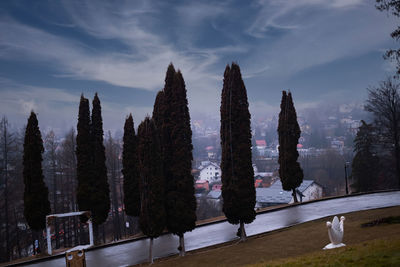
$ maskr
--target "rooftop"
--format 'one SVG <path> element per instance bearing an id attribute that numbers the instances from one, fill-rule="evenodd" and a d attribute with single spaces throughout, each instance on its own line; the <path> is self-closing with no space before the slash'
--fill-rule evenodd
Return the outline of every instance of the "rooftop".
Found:
<path id="1" fill-rule="evenodd" d="M 256 201 L 262 203 L 288 203 L 291 201 L 292 197 L 292 192 L 290 191 L 284 191 L 282 188 L 282 184 L 280 180 L 278 180 L 268 188 L 256 188 Z M 303 182 L 297 189 L 301 192 L 303 192 L 315 181 L 311 180 L 303 180 Z"/>

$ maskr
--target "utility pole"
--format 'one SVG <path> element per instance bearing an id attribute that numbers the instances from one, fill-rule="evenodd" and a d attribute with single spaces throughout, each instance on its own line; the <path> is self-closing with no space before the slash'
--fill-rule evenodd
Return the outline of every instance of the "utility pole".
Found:
<path id="1" fill-rule="evenodd" d="M 344 166 L 345 174 L 345 181 L 346 195 L 348 195 L 348 180 L 347 173 L 347 169 L 349 162 L 345 162 Z"/>

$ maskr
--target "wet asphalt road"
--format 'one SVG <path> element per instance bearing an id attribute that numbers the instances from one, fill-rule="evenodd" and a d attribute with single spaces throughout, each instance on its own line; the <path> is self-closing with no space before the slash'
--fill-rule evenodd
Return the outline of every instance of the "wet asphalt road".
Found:
<path id="1" fill-rule="evenodd" d="M 257 215 L 256 219 L 253 223 L 246 225 L 246 231 L 249 236 L 282 228 L 332 215 L 338 215 L 349 212 L 400 205 L 400 191 L 379 193 L 333 199 L 303 205 L 299 205 L 275 211 L 273 211 Z M 146 262 L 148 257 L 148 252 L 149 238 L 113 246 L 91 250 L 86 252 L 86 263 L 88 267 L 128 266 L 139 263 Z M 230 241 L 236 239 L 237 225 L 232 225 L 227 222 L 223 222 L 199 227 L 191 232 L 185 234 L 185 242 L 186 250 L 188 251 Z M 154 240 L 154 258 L 158 258 L 167 256 L 177 254 L 178 238 L 170 234 L 166 234 Z M 42 262 L 23 266 L 47 267 L 65 266 L 65 258 L 57 258 Z"/>

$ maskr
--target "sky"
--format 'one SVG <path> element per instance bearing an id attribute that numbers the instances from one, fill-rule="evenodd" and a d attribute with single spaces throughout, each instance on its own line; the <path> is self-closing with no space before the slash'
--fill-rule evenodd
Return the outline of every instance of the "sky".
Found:
<path id="1" fill-rule="evenodd" d="M 218 119 L 223 73 L 226 65 L 235 62 L 239 63 L 247 91 L 252 118 L 270 116 L 278 113 L 282 90 L 291 90 L 297 110 L 330 102 L 338 103 L 363 102 L 367 97 L 367 88 L 394 74 L 395 70 L 393 63 L 384 60 L 382 56 L 385 50 L 399 46 L 391 39 L 390 34 L 398 25 L 397 19 L 375 9 L 373 0 L 261 0 L 249 1 L 237 0 L 169 1 L 134 0 L 130 1 L 86 0 L 24 0 L 2 0 L 0 4 L 0 116 L 6 115 L 10 124 L 19 127 L 25 125 L 31 109 L 37 113 L 41 130 L 47 131 L 52 128 L 58 135 L 76 126 L 80 94 L 92 100 L 97 91 L 102 104 L 104 130 L 122 131 L 126 115 L 132 113 L 136 127 L 146 115 L 151 113 L 157 91 L 163 88 L 165 73 L 170 62 L 182 71 L 186 84 L 190 112 L 193 118 L 212 117 Z"/>

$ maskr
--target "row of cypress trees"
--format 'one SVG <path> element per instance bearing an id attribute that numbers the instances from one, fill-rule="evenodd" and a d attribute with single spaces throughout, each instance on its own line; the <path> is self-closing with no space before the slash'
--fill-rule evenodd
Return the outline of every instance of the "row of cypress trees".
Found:
<path id="1" fill-rule="evenodd" d="M 109 188 L 107 176 L 107 171 L 105 163 L 105 148 L 103 142 L 103 127 L 100 101 L 96 92 L 92 104 L 92 113 L 90 117 L 89 102 L 82 94 L 80 100 L 76 139 L 77 141 L 76 153 L 77 159 L 77 178 L 78 182 L 77 193 L 77 199 L 79 210 L 90 211 L 93 223 L 93 227 L 95 242 L 99 244 L 99 235 L 98 226 L 106 221 L 110 207 Z M 82 216 L 81 218 L 84 222 L 87 218 Z"/>
<path id="2" fill-rule="evenodd" d="M 194 196 L 194 181 L 191 173 L 192 151 L 192 136 L 185 83 L 181 71 L 176 71 L 171 62 L 167 69 L 164 89 L 159 91 L 155 100 L 152 118 L 147 117 L 140 124 L 136 136 L 132 115 L 127 116 L 124 127 L 123 148 L 124 202 L 126 214 L 135 217 L 140 216 L 139 221 L 143 233 L 150 237 L 150 262 L 152 262 L 152 249 L 153 239 L 161 235 L 165 229 L 178 236 L 180 255 L 185 255 L 184 233 L 195 229 L 196 215 L 196 200 Z M 252 222 L 255 218 L 255 191 L 253 179 L 254 175 L 251 158 L 251 132 L 249 107 L 246 90 L 239 67 L 236 63 L 226 66 L 221 97 L 221 126 L 220 130 L 222 153 L 222 184 L 223 210 L 229 222 L 233 224 L 240 224 L 238 234 L 243 242 L 246 238 L 244 224 Z M 110 203 L 103 140 L 103 130 L 100 101 L 96 92 L 93 101 L 92 113 L 90 117 L 89 102 L 82 94 L 79 107 L 77 142 L 77 176 L 78 182 L 77 199 L 80 210 L 90 210 L 93 221 L 96 243 L 98 238 L 98 226 L 107 219 Z M 32 112 L 27 125 L 24 148 L 25 216 L 32 229 L 39 230 L 45 228 L 45 216 L 50 213 L 50 205 L 47 198 L 48 190 L 44 183 L 41 166 L 43 146 L 36 115 Z M 297 142 L 300 136 L 300 130 L 291 94 L 283 90 L 278 130 L 279 136 L 279 170 L 284 190 L 292 190 L 296 202 L 295 189 L 302 183 L 303 173 L 298 162 Z"/>
<path id="3" fill-rule="evenodd" d="M 98 243 L 98 226 L 106 221 L 110 207 L 109 190 L 105 160 L 105 150 L 103 142 L 103 127 L 100 101 L 96 92 L 93 101 L 92 115 L 90 117 L 89 102 L 82 94 L 80 101 L 77 130 L 77 145 L 76 149 L 77 161 L 77 178 L 78 182 L 77 195 L 78 206 L 80 210 L 90 211 L 93 222 L 95 238 L 96 243 Z M 41 232 L 46 226 L 45 216 L 51 213 L 50 204 L 48 197 L 48 189 L 44 182 L 44 178 L 42 168 L 42 153 L 44 152 L 43 143 L 36 114 L 32 111 L 28 120 L 25 133 L 23 162 L 24 192 L 24 215 L 30 227 L 33 231 L 33 240 L 38 240 L 41 246 L 43 245 Z M 84 215 L 81 219 L 85 222 L 88 218 Z"/>
<path id="4" fill-rule="evenodd" d="M 256 215 L 254 209 L 256 198 L 254 183 L 254 173 L 252 165 L 251 136 L 250 115 L 246 89 L 241 76 L 240 68 L 235 62 L 225 67 L 224 77 L 220 108 L 221 118 L 221 126 L 220 130 L 222 154 L 221 166 L 222 172 L 222 186 L 223 210 L 229 222 L 233 224 L 240 224 L 238 231 L 238 235 L 243 242 L 246 238 L 244 226 L 245 223 L 250 223 L 254 220 Z M 298 202 L 296 192 L 296 188 L 300 186 L 303 180 L 303 172 L 297 160 L 299 155 L 297 150 L 297 146 L 301 131 L 297 119 L 297 115 L 294 106 L 291 93 L 287 94 L 285 90 L 282 93 L 281 110 L 279 116 L 278 134 L 279 136 L 279 162 L 280 166 L 279 171 L 283 189 L 287 191 L 292 191 L 294 202 Z"/>
<path id="5" fill-rule="evenodd" d="M 195 229 L 196 215 L 196 200 L 194 194 L 194 180 L 191 173 L 192 151 L 192 136 L 185 83 L 181 71 L 176 71 L 171 62 L 167 69 L 164 89 L 158 92 L 154 105 L 152 118 L 147 117 L 139 124 L 137 137 L 134 131 L 132 115 L 129 115 L 125 122 L 124 131 L 123 160 L 124 188 L 124 202 L 127 215 L 140 216 L 139 222 L 143 233 L 150 237 L 150 250 L 149 261 L 152 262 L 152 249 L 153 239 L 161 235 L 164 229 L 179 236 L 179 247 L 180 255 L 185 255 L 184 233 Z"/>

